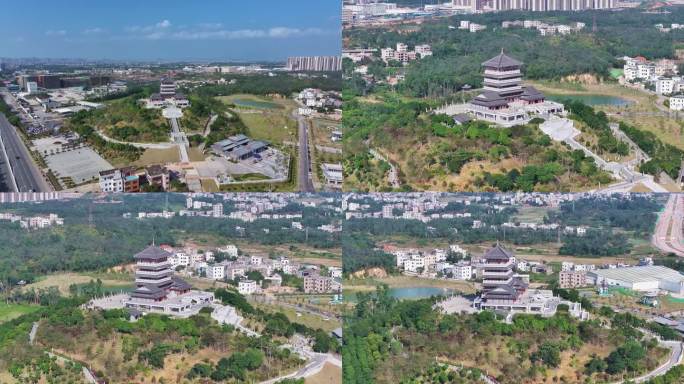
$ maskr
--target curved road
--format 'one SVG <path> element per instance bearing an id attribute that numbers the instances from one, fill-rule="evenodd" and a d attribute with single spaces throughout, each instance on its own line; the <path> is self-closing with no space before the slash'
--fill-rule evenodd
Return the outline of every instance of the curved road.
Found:
<path id="1" fill-rule="evenodd" d="M 102 132 L 98 130 L 94 130 L 100 137 L 106 141 L 114 143 L 130 145 L 138 148 L 147 149 L 167 149 L 175 147 L 177 145 L 174 143 L 144 143 L 128 142 L 115 139 L 110 137 L 106 135 Z"/>
<path id="2" fill-rule="evenodd" d="M 640 383 L 646 382 L 658 376 L 664 375 L 669 370 L 682 362 L 683 354 L 683 349 L 682 342 L 676 341 L 665 341 L 658 339 L 660 346 L 671 350 L 672 352 L 668 361 L 654 370 L 642 376 L 633 379 L 623 380 L 613 383 L 614 384 L 622 384 L 627 382 Z"/>

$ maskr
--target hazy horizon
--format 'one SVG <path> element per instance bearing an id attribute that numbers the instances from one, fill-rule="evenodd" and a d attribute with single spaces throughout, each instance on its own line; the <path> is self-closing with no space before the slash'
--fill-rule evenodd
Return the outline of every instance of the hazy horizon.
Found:
<path id="1" fill-rule="evenodd" d="M 130 0 L 87 2 L 83 0 L 59 0 L 48 3 L 36 0 L 4 4 L 0 22 L 0 39 L 3 47 L 2 56 L 9 59 L 89 60 L 93 61 L 198 62 L 218 61 L 225 62 L 283 62 L 290 56 L 339 55 L 341 50 L 341 4 L 337 1 L 296 0 L 292 1 L 264 0 L 257 2 L 243 1 L 207 0 L 199 3 L 164 0 L 134 1 Z"/>

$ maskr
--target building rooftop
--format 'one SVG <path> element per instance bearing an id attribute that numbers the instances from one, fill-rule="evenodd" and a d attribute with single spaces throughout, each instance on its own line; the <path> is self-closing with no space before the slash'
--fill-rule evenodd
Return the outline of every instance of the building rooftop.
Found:
<path id="1" fill-rule="evenodd" d="M 628 267 L 608 269 L 600 269 L 588 272 L 594 273 L 598 276 L 609 279 L 626 281 L 632 283 L 634 283 L 664 280 L 677 281 L 684 284 L 684 275 L 673 269 L 662 266 L 634 266 L 632 267 Z"/>
<path id="2" fill-rule="evenodd" d="M 498 69 L 500 68 L 515 67 L 520 67 L 523 63 L 505 54 L 502 47 L 501 53 L 493 58 L 490 59 L 482 63 L 482 66 L 490 68 L 494 68 Z"/>
<path id="3" fill-rule="evenodd" d="M 143 260 L 141 259 L 150 260 L 165 260 L 172 256 L 170 253 L 156 246 L 152 245 L 146 248 L 142 251 L 136 254 L 134 257 L 137 260 Z"/>
<path id="4" fill-rule="evenodd" d="M 484 255 L 484 259 L 489 260 L 500 260 L 505 259 L 507 260 L 514 257 L 513 253 L 503 248 L 501 245 L 497 244 L 497 245 L 488 250 Z"/>

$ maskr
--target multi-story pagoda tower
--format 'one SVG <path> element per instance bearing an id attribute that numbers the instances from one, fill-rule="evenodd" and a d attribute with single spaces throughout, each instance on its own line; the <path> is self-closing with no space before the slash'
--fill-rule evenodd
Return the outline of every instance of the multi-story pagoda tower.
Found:
<path id="1" fill-rule="evenodd" d="M 483 276 L 483 290 L 482 297 L 484 301 L 495 300 L 516 300 L 526 290 L 527 286 L 522 280 L 516 277 L 514 272 L 515 262 L 515 256 L 509 251 L 498 244 L 486 252 L 484 256 Z"/>
<path id="2" fill-rule="evenodd" d="M 164 300 L 174 284 L 172 277 L 173 273 L 169 259 L 172 255 L 168 252 L 153 245 L 148 247 L 134 256 L 136 263 L 136 276 L 135 280 L 136 288 L 131 295 L 132 298 L 155 301 L 160 301 Z"/>
<path id="3" fill-rule="evenodd" d="M 499 55 L 486 61 L 482 65 L 484 68 L 483 90 L 492 91 L 505 98 L 515 98 L 523 93 L 522 82 L 522 75 L 521 68 L 523 63 L 506 55 L 502 49 Z"/>

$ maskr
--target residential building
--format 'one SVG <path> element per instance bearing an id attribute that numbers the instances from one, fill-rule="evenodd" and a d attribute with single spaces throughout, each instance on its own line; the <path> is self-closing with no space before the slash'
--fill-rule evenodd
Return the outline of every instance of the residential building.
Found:
<path id="1" fill-rule="evenodd" d="M 212 213 L 213 217 L 218 218 L 222 217 L 223 215 L 223 204 L 221 203 L 216 203 L 218 204 L 214 204 L 212 208 Z"/>
<path id="2" fill-rule="evenodd" d="M 217 280 L 221 280 L 224 279 L 225 275 L 225 266 L 220 264 L 215 264 L 213 265 L 209 265 L 207 271 L 207 277 L 211 279 Z"/>
<path id="3" fill-rule="evenodd" d="M 325 276 L 321 276 L 315 273 L 313 273 L 304 277 L 304 282 L 303 287 L 305 293 L 332 293 L 336 291 L 335 288 L 340 286 L 336 284 L 334 278 Z"/>
<path id="4" fill-rule="evenodd" d="M 256 281 L 250 280 L 241 280 L 238 284 L 238 292 L 243 295 L 250 295 L 258 292 L 259 291 L 259 287 Z"/>
<path id="5" fill-rule="evenodd" d="M 472 278 L 473 272 L 472 266 L 468 263 L 457 263 L 451 268 L 452 278 L 459 280 L 469 280 Z"/>
<path id="6" fill-rule="evenodd" d="M 559 273 L 559 287 L 565 289 L 583 287 L 587 285 L 586 272 L 584 271 L 564 270 Z"/>
<path id="7" fill-rule="evenodd" d="M 145 168 L 145 173 L 148 185 L 155 186 L 162 188 L 160 189 L 164 191 L 168 190 L 169 178 L 169 172 L 167 168 L 163 166 L 159 165 L 152 165 Z"/>
<path id="8" fill-rule="evenodd" d="M 684 110 L 684 94 L 679 94 L 681 95 L 675 95 L 670 97 L 669 100 L 669 108 L 672 110 L 679 111 Z"/>
<path id="9" fill-rule="evenodd" d="M 288 57 L 286 68 L 290 71 L 303 71 L 326 72 L 342 71 L 342 63 L 341 56 L 310 56 L 308 57 Z"/>
<path id="10" fill-rule="evenodd" d="M 110 193 L 116 193 L 124 191 L 124 179 L 121 170 L 117 169 L 110 169 L 112 170 L 102 171 L 99 174 L 99 184 L 101 192 Z"/>
<path id="11" fill-rule="evenodd" d="M 343 181 L 343 168 L 341 163 L 322 163 L 321 166 L 322 172 L 328 186 L 330 187 L 341 188 Z"/>

